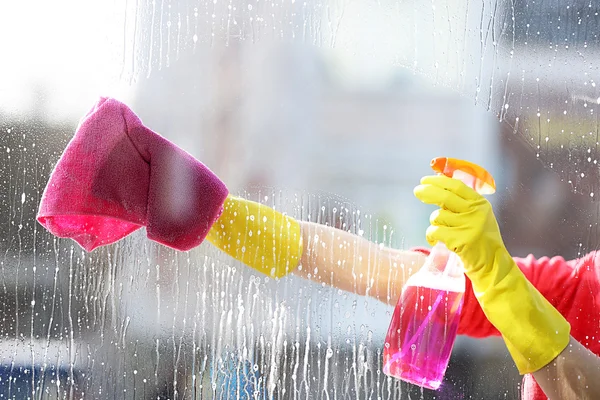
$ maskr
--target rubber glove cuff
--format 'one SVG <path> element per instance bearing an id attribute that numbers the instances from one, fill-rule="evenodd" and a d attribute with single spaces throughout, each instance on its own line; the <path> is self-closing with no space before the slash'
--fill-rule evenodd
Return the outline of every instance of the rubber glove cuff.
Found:
<path id="1" fill-rule="evenodd" d="M 507 266 L 503 268 L 497 268 L 482 270 L 466 270 L 467 274 L 472 281 L 474 293 L 488 319 L 501 333 L 509 351 L 520 373 L 525 374 L 539 370 L 548 364 L 555 358 L 567 347 L 570 337 L 570 324 L 529 281 L 518 267 L 508 252 L 503 249 L 496 249 L 493 264 Z"/>
<path id="2" fill-rule="evenodd" d="M 266 275 L 278 278 L 286 275 L 299 264 L 302 255 L 303 245 L 300 225 L 298 221 L 267 206 L 241 198 L 229 195 L 223 206 L 223 212 L 219 218 L 213 225 L 207 236 L 208 241 L 235 259 Z"/>

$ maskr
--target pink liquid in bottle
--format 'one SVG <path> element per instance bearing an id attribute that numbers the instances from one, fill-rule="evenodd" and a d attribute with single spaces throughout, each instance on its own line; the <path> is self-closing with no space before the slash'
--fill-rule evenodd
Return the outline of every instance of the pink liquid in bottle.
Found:
<path id="1" fill-rule="evenodd" d="M 387 335 L 383 356 L 383 373 L 423 387 L 436 390 L 440 387 L 448 364 L 458 327 L 462 305 L 463 292 L 459 291 L 445 290 L 409 285 L 404 288 L 401 299 L 395 308 Z"/>

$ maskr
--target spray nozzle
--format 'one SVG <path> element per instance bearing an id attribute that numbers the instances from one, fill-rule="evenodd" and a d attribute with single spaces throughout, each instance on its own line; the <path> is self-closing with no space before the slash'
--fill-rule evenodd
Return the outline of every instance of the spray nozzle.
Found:
<path id="1" fill-rule="evenodd" d="M 496 189 L 495 182 L 490 173 L 480 166 L 467 161 L 453 158 L 441 157 L 433 159 L 430 164 L 431 168 L 436 172 L 452 178 L 459 179 L 482 195 L 494 193 Z"/>

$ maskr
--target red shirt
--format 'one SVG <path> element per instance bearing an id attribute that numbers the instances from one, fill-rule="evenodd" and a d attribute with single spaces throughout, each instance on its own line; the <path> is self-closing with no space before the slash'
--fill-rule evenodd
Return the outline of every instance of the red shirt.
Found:
<path id="1" fill-rule="evenodd" d="M 598 356 L 600 356 L 600 252 L 592 252 L 581 258 L 569 261 L 565 261 L 562 257 L 544 257 L 537 259 L 532 256 L 524 258 L 513 258 L 527 278 L 540 292 L 568 321 L 571 325 L 571 336 Z M 474 295 L 470 280 L 467 279 L 464 304 L 459 327 L 459 334 L 477 338 L 500 335 L 498 330 L 488 321 Z M 523 380 L 522 399 L 527 400 L 548 400 L 542 390 L 531 375 L 525 375 Z M 415 249 L 428 254 L 429 250 Z"/>

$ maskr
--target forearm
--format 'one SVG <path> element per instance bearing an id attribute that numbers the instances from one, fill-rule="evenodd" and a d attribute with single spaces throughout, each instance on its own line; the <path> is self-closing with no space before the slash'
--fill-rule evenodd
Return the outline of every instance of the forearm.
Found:
<path id="1" fill-rule="evenodd" d="M 395 250 L 383 247 L 351 233 L 327 226 L 314 223 L 298 221 L 267 206 L 234 196 L 228 196 L 223 207 L 223 212 L 206 237 L 208 241 L 235 259 L 264 274 L 278 278 L 290 273 L 346 291 L 372 297 L 388 304 L 395 304 L 403 286 L 410 275 L 418 270 L 425 260 L 425 256 L 420 253 Z"/>
<path id="2" fill-rule="evenodd" d="M 569 344 L 553 361 L 541 369 L 533 373 L 535 379 L 549 399 L 573 400 L 600 399 L 600 360 L 597 356 L 571 337 Z"/>
<path id="3" fill-rule="evenodd" d="M 293 270 L 294 274 L 317 282 L 326 284 L 342 290 L 375 298 L 387 304 L 395 305 L 403 286 L 407 279 L 423 265 L 426 256 L 416 252 L 396 250 L 380 246 L 354 234 L 331 227 L 309 222 L 300 222 L 303 241 L 303 249 L 300 266 Z"/>

